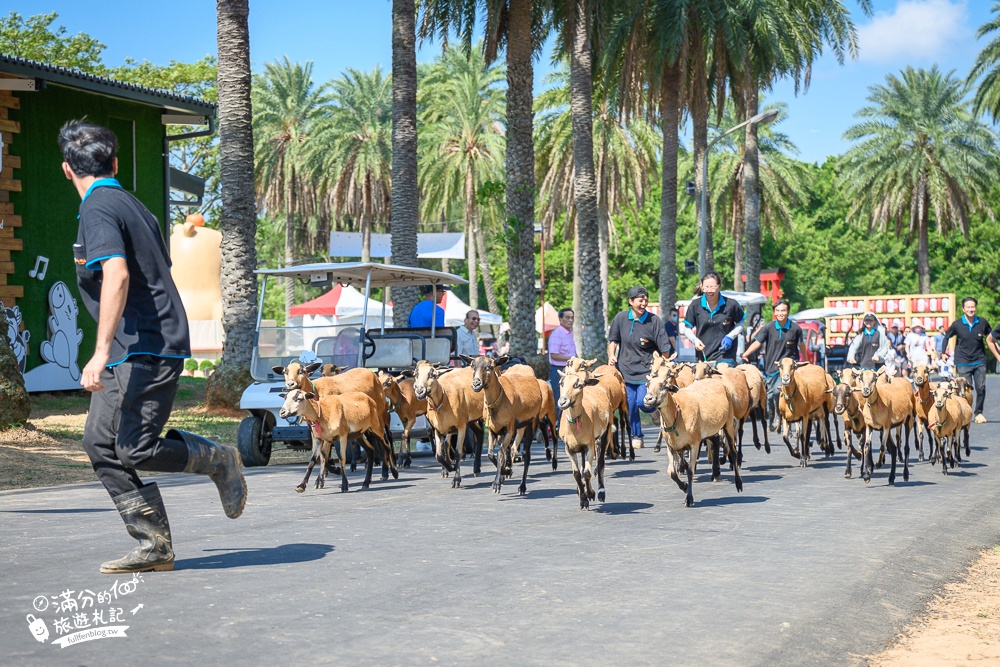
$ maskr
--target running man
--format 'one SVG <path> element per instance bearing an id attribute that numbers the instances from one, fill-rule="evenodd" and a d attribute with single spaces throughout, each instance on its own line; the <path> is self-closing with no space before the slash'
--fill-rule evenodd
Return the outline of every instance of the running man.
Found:
<path id="1" fill-rule="evenodd" d="M 959 320 L 953 321 L 945 333 L 943 356 L 947 358 L 950 354 L 948 348 L 951 337 L 956 337 L 954 359 L 957 375 L 966 378 L 975 390 L 974 421 L 981 424 L 986 422 L 983 412 L 985 397 L 986 356 L 983 344 L 992 334 L 989 323 L 976 315 L 978 301 L 973 297 L 967 297 L 962 300 L 963 315 Z M 994 345 L 990 345 L 991 352 L 1000 360 Z"/>

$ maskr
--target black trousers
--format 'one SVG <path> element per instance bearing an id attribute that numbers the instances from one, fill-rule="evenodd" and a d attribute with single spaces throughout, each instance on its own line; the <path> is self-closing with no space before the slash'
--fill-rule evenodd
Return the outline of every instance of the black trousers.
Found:
<path id="1" fill-rule="evenodd" d="M 183 471 L 188 461 L 187 447 L 184 442 L 159 438 L 171 412 L 184 360 L 162 358 L 146 355 L 136 355 L 117 365 L 103 371 L 100 377 L 105 389 L 93 393 L 84 432 L 83 444 L 96 474 L 112 497 L 136 490 L 144 486 L 135 470 L 170 472 Z"/>
<path id="2" fill-rule="evenodd" d="M 975 390 L 974 415 L 982 414 L 984 408 L 985 394 L 985 384 L 986 370 L 985 363 L 973 366 L 961 366 L 957 367 L 957 371 L 961 377 L 967 378 L 970 384 Z"/>

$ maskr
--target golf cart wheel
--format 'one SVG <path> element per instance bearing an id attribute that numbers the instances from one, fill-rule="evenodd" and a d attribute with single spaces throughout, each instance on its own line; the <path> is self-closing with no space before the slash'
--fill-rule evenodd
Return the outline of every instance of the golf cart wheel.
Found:
<path id="1" fill-rule="evenodd" d="M 272 449 L 271 429 L 273 425 L 273 419 L 268 415 L 263 418 L 257 414 L 244 419 L 238 427 L 237 440 L 237 447 L 241 455 L 245 467 L 267 466 L 270 458 Z"/>

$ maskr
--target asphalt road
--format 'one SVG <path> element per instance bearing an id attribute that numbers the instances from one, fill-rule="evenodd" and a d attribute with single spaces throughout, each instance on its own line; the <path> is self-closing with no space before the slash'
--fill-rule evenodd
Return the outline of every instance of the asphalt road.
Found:
<path id="1" fill-rule="evenodd" d="M 177 561 L 174 573 L 148 573 L 128 590 L 126 577 L 100 576 L 97 566 L 133 547 L 105 491 L 96 483 L 0 493 L 0 661 L 4 664 L 124 665 L 135 659 L 160 664 L 335 662 L 339 664 L 496 664 L 849 665 L 884 647 L 945 582 L 958 576 L 979 549 L 997 544 L 999 533 L 1000 379 L 989 377 L 987 425 L 973 425 L 971 459 L 947 477 L 925 463 L 912 465 L 910 482 L 887 487 L 885 467 L 869 483 L 843 477 L 844 452 L 801 470 L 781 444 L 768 456 L 745 445 L 744 492 L 737 495 L 728 470 L 719 484 L 708 481 L 708 466 L 699 467 L 693 509 L 666 474 L 666 456 L 644 449 L 634 463 L 610 462 L 606 502 L 580 512 L 565 456 L 554 473 L 537 452 L 525 497 L 515 495 L 520 466 L 498 497 L 490 490 L 491 476 L 465 477 L 463 489 L 454 490 L 428 458 L 417 459 L 398 479 L 360 490 L 360 470 L 346 496 L 335 481 L 324 490 L 294 493 L 304 468 L 287 466 L 248 470 L 249 501 L 242 519 L 226 520 L 211 481 L 187 474 L 159 478 L 171 520 Z M 122 614 L 127 635 L 58 647 L 56 623 L 63 617 L 76 633 L 82 606 L 92 627 L 94 611 Z M 51 634 L 43 645 L 32 638 L 27 614 L 43 621 Z"/>

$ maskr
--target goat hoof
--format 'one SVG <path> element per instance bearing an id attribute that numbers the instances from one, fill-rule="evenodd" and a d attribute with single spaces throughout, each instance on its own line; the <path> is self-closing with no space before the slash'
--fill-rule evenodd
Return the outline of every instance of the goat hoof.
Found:
<path id="1" fill-rule="evenodd" d="M 766 443 L 764 447 L 766 455 L 771 453 L 771 449 L 769 445 L 767 444 Z"/>
<path id="2" fill-rule="evenodd" d="M 894 479 L 889 479 L 887 483 L 890 486 L 894 486 Z"/>
<path id="3" fill-rule="evenodd" d="M 521 485 L 518 490 L 518 495 L 522 496 L 526 495 L 526 485 Z"/>
<path id="4" fill-rule="evenodd" d="M 556 470 L 557 468 L 557 461 L 554 457 L 552 460 L 552 470 Z"/>
<path id="5" fill-rule="evenodd" d="M 904 482 L 908 482 L 909 478 L 909 474 L 908 471 L 904 471 L 903 476 L 903 478 Z"/>
<path id="6" fill-rule="evenodd" d="M 392 469 L 392 475 L 394 480 L 398 480 L 399 477 L 398 470 L 394 469 L 393 471 Z"/>
<path id="7" fill-rule="evenodd" d="M 870 477 L 866 478 L 863 478 L 866 485 L 870 483 Z"/>
<path id="8" fill-rule="evenodd" d="M 588 490 L 587 493 L 587 497 L 591 500 L 595 500 L 596 498 L 596 493 L 592 490 Z"/>
<path id="9" fill-rule="evenodd" d="M 452 488 L 460 488 L 461 484 L 461 479 L 457 477 L 453 479 Z"/>
<path id="10" fill-rule="evenodd" d="M 306 490 L 304 485 L 299 485 L 295 487 L 295 491 L 298 493 L 302 493 Z"/>
<path id="11" fill-rule="evenodd" d="M 661 445 L 657 444 L 653 449 L 653 453 L 659 453 L 661 450 Z"/>
<path id="12" fill-rule="evenodd" d="M 606 494 L 604 489 L 600 489 L 597 494 L 597 498 L 601 503 L 605 502 L 606 496 Z"/>
<path id="13" fill-rule="evenodd" d="M 846 472 L 845 471 L 844 476 L 847 479 L 851 479 L 852 477 L 852 473 L 848 472 Z"/>
<path id="14" fill-rule="evenodd" d="M 363 482 L 361 487 L 363 491 L 370 488 L 370 483 L 366 482 Z"/>
<path id="15" fill-rule="evenodd" d="M 387 472 L 386 474 L 382 474 L 380 479 L 383 482 L 387 481 L 389 476 Z"/>
<path id="16" fill-rule="evenodd" d="M 552 458 L 552 453 L 550 449 L 548 448 L 546 448 L 546 460 L 551 460 Z"/>
<path id="17" fill-rule="evenodd" d="M 694 503 L 693 498 L 686 498 L 685 502 L 685 506 L 688 507 L 692 507 Z"/>

